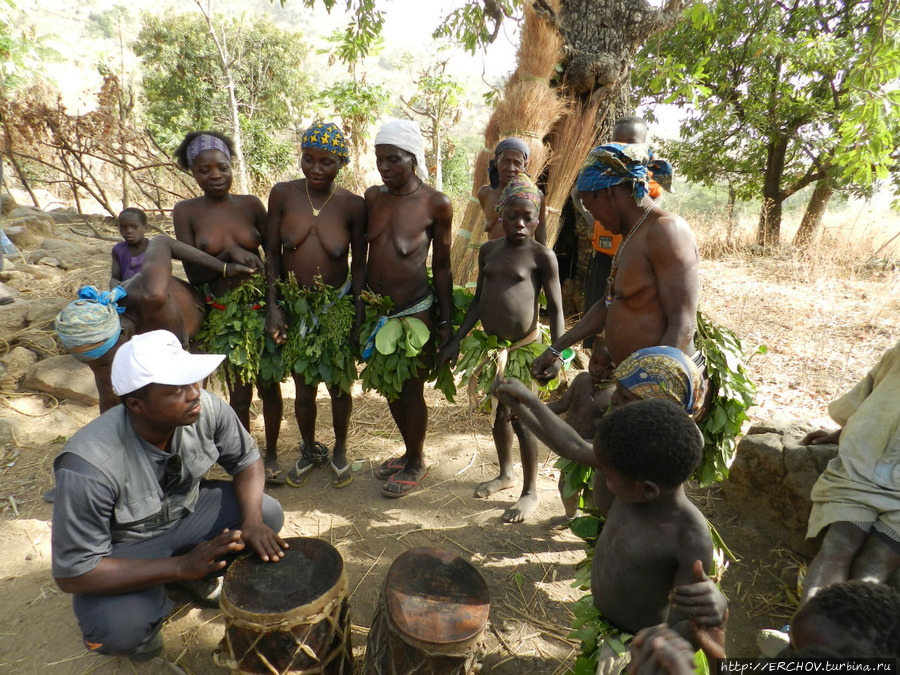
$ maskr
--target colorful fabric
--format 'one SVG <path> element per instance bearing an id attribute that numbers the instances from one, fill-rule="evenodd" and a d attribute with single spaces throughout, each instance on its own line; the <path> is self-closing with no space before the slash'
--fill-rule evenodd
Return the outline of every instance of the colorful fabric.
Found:
<path id="1" fill-rule="evenodd" d="M 615 378 L 624 387 L 642 399 L 669 399 L 680 405 L 691 415 L 698 413 L 705 397 L 706 382 L 700 371 L 693 361 L 677 348 L 666 346 L 658 346 L 638 350 L 626 358 L 615 370 Z"/>
<path id="2" fill-rule="evenodd" d="M 349 338 L 355 318 L 355 307 L 350 290 L 350 277 L 341 288 L 325 285 L 318 276 L 312 288 L 301 288 L 291 272 L 287 279 L 280 282 L 282 300 L 287 317 L 288 334 L 283 348 L 282 357 L 287 371 L 303 378 L 305 384 L 311 386 L 323 382 L 329 389 L 338 385 L 348 395 L 357 376 L 356 361 Z"/>
<path id="3" fill-rule="evenodd" d="M 419 127 L 415 122 L 408 120 L 392 120 L 381 127 L 375 138 L 374 145 L 393 145 L 413 155 L 416 160 L 416 173 L 421 180 L 425 181 L 428 177 L 427 166 L 425 161 L 424 142 Z"/>
<path id="4" fill-rule="evenodd" d="M 500 200 L 495 208 L 497 213 L 501 214 L 504 208 L 517 199 L 525 199 L 532 202 L 539 213 L 543 197 L 541 191 L 534 182 L 528 175 L 523 173 L 511 180 L 503 189 Z"/>
<path id="5" fill-rule="evenodd" d="M 314 148 L 330 152 L 339 158 L 341 166 L 347 165 L 349 161 L 349 147 L 341 130 L 333 123 L 318 122 L 304 131 L 301 141 L 301 149 Z"/>
<path id="6" fill-rule="evenodd" d="M 118 243 L 113 247 L 112 254 L 119 262 L 120 274 L 120 281 L 124 281 L 133 277 L 142 271 L 142 266 L 145 253 L 134 256 L 130 253 L 127 242 L 123 241 Z"/>
<path id="7" fill-rule="evenodd" d="M 600 222 L 595 219 L 592 241 L 592 246 L 595 251 L 611 256 L 614 255 L 623 238 L 621 234 L 614 234 L 604 228 Z"/>
<path id="8" fill-rule="evenodd" d="M 229 290 L 220 297 L 206 296 L 208 307 L 218 311 L 208 312 L 203 326 L 194 339 L 205 353 L 228 355 L 220 367 L 228 382 L 246 384 L 258 382 L 265 387 L 284 380 L 285 375 L 280 347 L 265 332 L 265 279 L 259 272 L 243 284 Z"/>
<path id="9" fill-rule="evenodd" d="M 363 355 L 365 366 L 361 374 L 363 390 L 376 390 L 389 401 L 397 400 L 400 396 L 404 385 L 410 379 L 429 376 L 428 367 L 421 357 L 432 336 L 428 326 L 421 320 L 410 315 L 429 309 L 434 303 L 434 294 L 429 290 L 427 295 L 398 311 L 394 311 L 390 299 L 364 291 L 363 298 L 366 304 L 366 316 L 360 335 L 369 335 Z"/>
<path id="10" fill-rule="evenodd" d="M 651 170 L 655 179 L 663 189 L 671 192 L 673 169 L 669 162 L 659 159 L 654 159 L 652 149 L 646 144 L 609 143 L 595 148 L 590 152 L 578 176 L 576 186 L 579 192 L 591 192 L 612 187 L 619 184 L 629 182 L 633 184 L 633 195 L 637 204 L 641 204 L 645 196 L 649 195 L 649 182 Z"/>
<path id="11" fill-rule="evenodd" d="M 201 134 L 192 140 L 186 151 L 186 157 L 189 168 L 192 168 L 194 161 L 199 154 L 207 150 L 217 150 L 223 153 L 227 157 L 230 162 L 231 154 L 225 142 L 218 137 L 207 134 Z"/>
<path id="12" fill-rule="evenodd" d="M 125 307 L 118 307 L 117 301 L 126 296 L 126 290 L 119 286 L 111 291 L 100 292 L 94 286 L 86 286 L 79 290 L 77 299 L 65 307 L 56 317 L 55 326 L 60 342 L 79 361 L 88 362 L 98 358 L 107 352 L 116 344 L 121 333 L 119 314 L 125 311 Z"/>

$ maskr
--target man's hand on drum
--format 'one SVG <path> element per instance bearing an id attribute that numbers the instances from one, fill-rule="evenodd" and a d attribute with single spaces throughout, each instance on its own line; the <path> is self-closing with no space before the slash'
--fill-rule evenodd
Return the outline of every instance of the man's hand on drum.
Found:
<path id="1" fill-rule="evenodd" d="M 260 557 L 264 561 L 278 562 L 284 555 L 284 550 L 290 546 L 260 519 L 259 521 L 243 521 L 240 532 L 241 540 L 244 545 L 249 545 Z"/>
<path id="2" fill-rule="evenodd" d="M 223 556 L 243 550 L 245 543 L 241 540 L 241 531 L 233 531 L 226 529 L 222 533 L 211 539 L 200 543 L 187 553 L 179 557 L 182 564 L 180 577 L 185 580 L 197 580 L 221 569 L 227 564 L 222 558 Z"/>

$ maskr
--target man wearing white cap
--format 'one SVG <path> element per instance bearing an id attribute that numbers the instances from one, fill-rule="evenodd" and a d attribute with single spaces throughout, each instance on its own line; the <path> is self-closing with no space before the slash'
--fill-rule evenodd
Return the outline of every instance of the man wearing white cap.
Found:
<path id="1" fill-rule="evenodd" d="M 264 494 L 264 471 L 258 448 L 227 403 L 200 388 L 200 382 L 217 368 L 224 355 L 190 355 L 170 331 L 154 331 L 136 336 L 120 347 L 112 363 L 112 384 L 122 403 L 85 426 L 71 438 L 54 462 L 57 489 L 52 528 L 52 572 L 60 590 L 74 594 L 73 605 L 87 648 L 98 653 L 129 656 L 136 661 L 152 659 L 163 650 L 159 628 L 173 606 L 163 587 L 168 583 L 183 588 L 202 604 L 215 607 L 216 574 L 226 566 L 223 556 L 241 551 L 248 545 L 265 561 L 278 562 L 287 544 L 276 535 L 284 520 L 279 502 Z M 217 462 L 232 476 L 232 481 L 204 481 L 203 476 Z"/>
<path id="2" fill-rule="evenodd" d="M 405 444 L 405 454 L 387 461 L 375 469 L 376 476 L 386 480 L 381 493 L 387 497 L 399 497 L 416 487 L 427 474 L 424 458 L 424 442 L 427 425 L 427 409 L 424 397 L 424 385 L 434 362 L 435 347 L 445 344 L 451 337 L 452 283 L 450 264 L 450 240 L 453 211 L 450 198 L 424 183 L 427 177 L 422 136 L 416 123 L 406 120 L 394 120 L 384 125 L 375 137 L 376 164 L 384 184 L 370 187 L 364 195 L 368 209 L 366 277 L 366 288 L 391 300 L 392 310 L 381 315 L 375 327 L 359 334 L 367 369 L 385 368 L 374 348 L 376 334 L 388 319 L 404 317 L 421 320 L 428 329 L 429 338 L 417 354 L 398 346 L 397 350 L 417 361 L 411 368 L 400 367 L 399 396 L 396 388 L 379 390 L 388 400 L 391 413 Z M 432 253 L 433 290 L 428 278 L 427 263 L 430 248 Z M 372 374 L 363 372 L 364 387 Z M 435 333 L 439 333 L 440 343 L 435 344 Z"/>

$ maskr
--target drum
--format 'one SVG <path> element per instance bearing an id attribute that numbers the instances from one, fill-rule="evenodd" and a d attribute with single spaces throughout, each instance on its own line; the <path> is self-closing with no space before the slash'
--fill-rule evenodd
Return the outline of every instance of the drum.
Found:
<path id="1" fill-rule="evenodd" d="M 474 672 L 490 607 L 488 588 L 483 578 L 475 568 L 448 550 L 434 547 L 412 549 L 398 557 L 391 565 L 368 637 L 363 672 L 367 675 L 462 675 Z"/>
<path id="2" fill-rule="evenodd" d="M 347 599 L 348 584 L 342 558 L 335 548 L 317 539 L 297 537 L 286 539 L 290 547 L 280 561 L 275 563 L 261 561 L 255 553 L 243 556 L 231 565 L 225 576 L 220 602 L 226 621 L 225 634 L 215 661 L 237 673 L 260 675 L 280 675 L 286 673 L 350 675 L 352 668 L 352 646 L 350 642 L 349 605 Z"/>

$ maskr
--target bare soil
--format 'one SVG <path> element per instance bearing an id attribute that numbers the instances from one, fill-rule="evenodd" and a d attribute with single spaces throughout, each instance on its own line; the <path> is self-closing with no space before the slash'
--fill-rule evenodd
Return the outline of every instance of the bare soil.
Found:
<path id="1" fill-rule="evenodd" d="M 429 474 L 422 487 L 401 500 L 386 500 L 370 468 L 401 451 L 401 441 L 383 399 L 357 391 L 350 446 L 356 470 L 353 484 L 342 490 L 331 489 L 329 472 L 317 470 L 304 488 L 270 487 L 287 513 L 284 535 L 320 537 L 340 550 L 349 575 L 353 645 L 358 664 L 387 568 L 400 553 L 419 545 L 444 546 L 477 566 L 488 583 L 492 602 L 484 668 L 497 674 L 562 673 L 573 663 L 578 646 L 566 637 L 571 616 L 568 606 L 582 594 L 571 586 L 574 564 L 583 557 L 580 541 L 570 533 L 550 530 L 548 520 L 561 513 L 552 456 L 544 448 L 539 479 L 541 506 L 531 522 L 519 525 L 502 524 L 500 514 L 517 498 L 517 488 L 481 501 L 472 497 L 474 486 L 497 472 L 488 419 L 429 391 L 430 429 L 426 442 Z M 769 352 L 754 358 L 749 368 L 759 390 L 755 420 L 780 415 L 826 423 L 826 402 L 855 382 L 900 335 L 900 299 L 897 273 L 866 269 L 834 271 L 794 257 L 756 258 L 737 256 L 703 263 L 703 309 L 716 321 L 734 329 L 748 346 L 766 344 Z M 127 660 L 90 655 L 84 650 L 69 599 L 57 589 L 50 575 L 51 506 L 40 497 L 52 484 L 52 461 L 69 435 L 96 415 L 98 409 L 21 393 L 2 392 L 3 416 L 17 418 L 21 427 L 16 446 L 5 449 L 0 467 L 0 534 L 4 542 L 0 561 L 0 671 L 12 673 L 84 673 L 225 672 L 211 661 L 211 653 L 224 633 L 221 612 L 179 603 L 163 629 L 166 664 L 133 665 Z M 716 487 L 690 492 L 739 559 L 726 572 L 722 585 L 730 600 L 729 654 L 755 656 L 754 634 L 761 627 L 782 627 L 795 608 L 797 580 L 807 561 L 780 546 L 770 533 L 739 519 Z M 37 298 L 88 281 L 102 286 L 108 263 L 107 243 L 86 247 L 74 237 L 67 276 L 52 289 L 33 282 L 18 288 L 22 297 Z M 281 457 L 284 468 L 297 459 L 298 433 L 292 417 L 292 388 L 286 385 Z M 320 394 L 319 439 L 329 445 L 330 401 Z M 262 439 L 262 418 L 258 413 L 251 430 Z"/>

